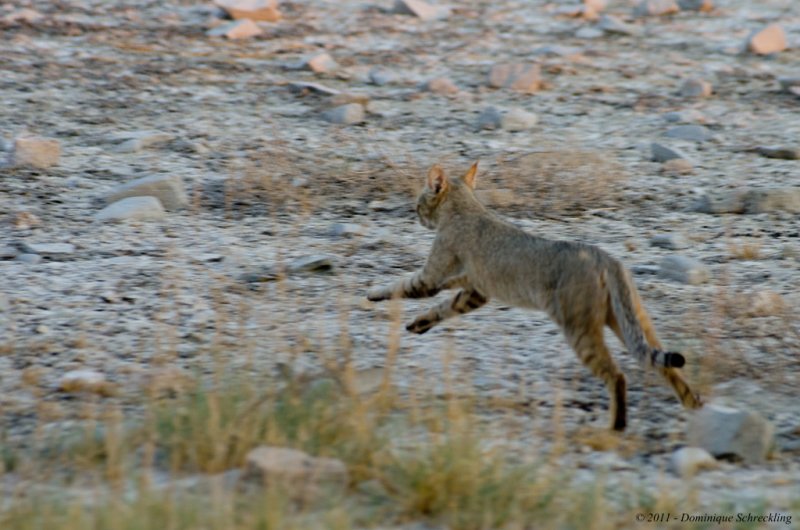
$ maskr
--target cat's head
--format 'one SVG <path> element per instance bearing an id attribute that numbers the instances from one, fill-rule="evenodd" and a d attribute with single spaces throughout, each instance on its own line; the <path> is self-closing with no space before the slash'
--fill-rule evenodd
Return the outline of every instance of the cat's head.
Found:
<path id="1" fill-rule="evenodd" d="M 425 186 L 418 196 L 416 211 L 421 224 L 430 229 L 436 229 L 440 221 L 442 206 L 447 203 L 453 203 L 466 202 L 477 203 L 474 197 L 473 192 L 475 185 L 478 162 L 475 162 L 461 179 L 449 180 L 443 169 L 438 164 L 431 167 L 428 173 Z"/>

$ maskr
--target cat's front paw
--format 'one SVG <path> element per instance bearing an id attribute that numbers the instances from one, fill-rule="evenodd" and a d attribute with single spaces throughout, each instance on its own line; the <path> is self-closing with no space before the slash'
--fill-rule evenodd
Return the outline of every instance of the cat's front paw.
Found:
<path id="1" fill-rule="evenodd" d="M 368 289 L 367 294 L 367 298 L 369 301 L 376 302 L 386 300 L 391 298 L 391 292 L 385 287 L 379 286 L 375 286 Z"/>
<path id="2" fill-rule="evenodd" d="M 406 330 L 413 333 L 418 334 L 423 334 L 430 330 L 435 324 L 435 322 L 425 316 L 422 316 L 417 318 L 412 322 L 406 326 Z"/>

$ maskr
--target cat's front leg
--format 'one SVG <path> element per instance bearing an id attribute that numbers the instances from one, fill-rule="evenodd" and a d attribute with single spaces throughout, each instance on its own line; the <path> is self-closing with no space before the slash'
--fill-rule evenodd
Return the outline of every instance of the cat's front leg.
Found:
<path id="1" fill-rule="evenodd" d="M 412 333 L 421 334 L 425 333 L 444 320 L 458 315 L 462 315 L 478 309 L 487 303 L 488 299 L 473 288 L 466 288 L 458 293 L 452 300 L 446 300 L 435 306 L 426 312 L 416 317 L 414 321 L 407 325 L 406 329 Z"/>
<path id="2" fill-rule="evenodd" d="M 470 283 L 466 274 L 462 274 L 457 275 L 451 277 L 447 279 L 439 286 L 441 290 L 447 290 L 461 288 L 470 288 Z"/>
<path id="3" fill-rule="evenodd" d="M 433 296 L 438 293 L 441 289 L 436 283 L 427 278 L 424 270 L 414 273 L 413 275 L 402 280 L 386 286 L 378 286 L 370 288 L 367 293 L 367 299 L 374 302 L 386 300 L 394 298 L 421 298 Z"/>
<path id="4" fill-rule="evenodd" d="M 396 290 L 396 283 L 391 285 L 386 285 L 374 286 L 368 289 L 367 294 L 367 298 L 369 301 L 376 302 L 387 300 L 393 298 L 393 294 Z"/>

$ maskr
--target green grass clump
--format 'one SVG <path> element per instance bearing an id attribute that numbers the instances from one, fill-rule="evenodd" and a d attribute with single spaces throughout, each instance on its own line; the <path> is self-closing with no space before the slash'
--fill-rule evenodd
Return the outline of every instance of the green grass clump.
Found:
<path id="1" fill-rule="evenodd" d="M 205 389 L 198 383 L 178 403 L 164 402 L 154 406 L 154 429 L 146 435 L 152 437 L 158 454 L 167 459 L 171 469 L 216 473 L 241 466 L 247 453 L 257 446 L 264 445 L 296 448 L 313 455 L 340 458 L 358 470 L 369 466 L 374 455 L 383 449 L 386 441 L 376 430 L 383 417 L 379 410 L 373 410 L 342 390 L 333 379 L 321 379 L 303 384 L 291 381 L 287 384 L 278 385 L 276 390 L 257 393 L 251 383 L 241 380 L 220 389 Z"/>
<path id="2" fill-rule="evenodd" d="M 555 491 L 555 484 L 537 475 L 537 466 L 512 463 L 499 452 L 482 450 L 479 438 L 473 432 L 456 430 L 447 434 L 418 450 L 392 456 L 381 468 L 382 482 L 401 514 L 409 518 L 424 516 L 441 522 L 453 530 L 477 530 L 485 528 L 501 528 L 510 522 L 543 517 Z"/>
<path id="3" fill-rule="evenodd" d="M 62 530 L 178 530 L 365 529 L 420 522 L 450 530 L 557 529 L 599 530 L 637 527 L 637 513 L 693 510 L 684 498 L 671 494 L 646 494 L 640 489 L 608 486 L 602 472 L 590 481 L 577 481 L 576 469 L 557 465 L 552 452 L 532 446 L 522 454 L 497 441 L 514 435 L 496 431 L 497 424 L 485 423 L 485 412 L 472 400 L 415 395 L 413 402 L 397 395 L 389 384 L 369 396 L 351 390 L 336 377 L 302 381 L 291 377 L 278 380 L 240 375 L 216 379 L 226 384 L 212 384 L 198 380 L 169 399 L 150 397 L 139 420 L 123 422 L 119 410 L 111 409 L 98 420 L 86 421 L 86 426 L 37 443 L 32 449 L 0 447 L 20 486 L 0 507 L 0 529 L 28 530 L 55 528 Z M 241 469 L 248 451 L 262 445 L 297 448 L 313 455 L 342 459 L 349 472 L 350 484 L 312 501 L 300 500 L 279 485 L 225 479 Z"/>

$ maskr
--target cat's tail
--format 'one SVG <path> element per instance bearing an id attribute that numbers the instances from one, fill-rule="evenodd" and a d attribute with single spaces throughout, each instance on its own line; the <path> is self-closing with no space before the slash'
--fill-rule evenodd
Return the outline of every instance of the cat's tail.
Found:
<path id="1" fill-rule="evenodd" d="M 654 367 L 668 367 L 681 368 L 685 363 L 685 358 L 681 353 L 663 351 L 648 344 L 643 327 L 651 325 L 629 273 L 619 262 L 615 262 L 607 271 L 606 279 L 609 291 L 612 311 L 620 329 L 623 340 L 630 353 L 634 355 L 643 365 Z"/>

